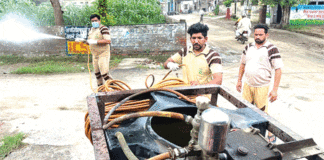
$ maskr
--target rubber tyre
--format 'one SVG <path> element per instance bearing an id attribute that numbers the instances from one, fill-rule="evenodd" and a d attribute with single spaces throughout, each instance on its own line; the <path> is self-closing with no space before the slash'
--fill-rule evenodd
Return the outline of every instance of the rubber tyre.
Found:
<path id="1" fill-rule="evenodd" d="M 241 43 L 244 44 L 245 42 L 245 40 L 241 40 Z"/>

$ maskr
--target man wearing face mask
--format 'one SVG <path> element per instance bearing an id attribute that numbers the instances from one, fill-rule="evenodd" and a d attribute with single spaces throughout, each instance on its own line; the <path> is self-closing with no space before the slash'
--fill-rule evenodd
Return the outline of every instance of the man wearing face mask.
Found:
<path id="1" fill-rule="evenodd" d="M 182 49 L 178 52 L 169 58 L 167 60 L 164 64 L 164 68 L 169 69 L 175 71 L 179 69 L 179 64 L 184 64 L 183 69 L 183 79 L 186 83 L 190 83 L 191 85 L 210 84 L 215 84 L 222 85 L 222 61 L 220 55 L 209 47 L 207 43 L 208 38 L 207 36 L 207 32 L 209 29 L 207 25 L 201 23 L 197 23 L 190 26 L 187 33 L 190 34 L 190 40 L 192 45 L 188 47 Z"/>
<path id="2" fill-rule="evenodd" d="M 268 111 L 268 97 L 271 103 L 277 99 L 277 92 L 279 85 L 281 77 L 281 69 L 283 66 L 283 64 L 280 53 L 277 47 L 270 43 L 267 39 L 269 35 L 268 30 L 269 28 L 265 25 L 259 24 L 254 27 L 254 36 L 255 42 L 248 44 L 243 51 L 239 72 L 237 85 L 236 88 L 238 92 L 241 92 L 242 86 L 242 81 L 243 73 L 245 76 L 242 97 L 251 103 L 255 104 L 258 108 L 267 113 Z M 272 73 L 271 75 L 272 70 L 275 70 L 274 83 L 272 90 L 268 94 Z M 271 134 L 269 134 L 269 141 L 275 142 L 275 137 Z"/>
<path id="3" fill-rule="evenodd" d="M 105 81 L 112 78 L 109 73 L 110 50 L 111 39 L 110 34 L 108 28 L 100 23 L 100 16 L 96 14 L 94 14 L 90 16 L 91 24 L 92 22 L 92 27 L 89 33 L 88 39 L 86 43 L 90 45 L 90 50 L 92 55 L 93 61 L 94 70 L 97 81 L 97 85 L 99 86 L 103 85 L 104 81 Z"/>

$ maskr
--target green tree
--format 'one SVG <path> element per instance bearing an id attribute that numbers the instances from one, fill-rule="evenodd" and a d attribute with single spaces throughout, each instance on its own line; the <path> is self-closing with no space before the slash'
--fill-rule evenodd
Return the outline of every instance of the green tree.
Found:
<path id="1" fill-rule="evenodd" d="M 280 24 L 284 26 L 289 24 L 290 11 L 291 7 L 296 5 L 306 3 L 306 0 L 260 0 L 262 4 L 267 5 L 274 6 L 279 5 L 281 6 L 282 14 L 284 16 L 282 16 Z"/>
<path id="2" fill-rule="evenodd" d="M 234 1 L 232 0 L 227 0 L 222 3 L 227 7 L 230 7 L 232 2 Z"/>
<path id="3" fill-rule="evenodd" d="M 219 13 L 219 5 L 216 5 L 216 7 L 214 11 L 215 15 L 218 15 Z"/>
<path id="4" fill-rule="evenodd" d="M 61 6 L 59 2 L 59 0 L 50 0 L 50 1 L 52 5 L 54 10 L 55 24 L 55 25 L 60 26 L 64 26 L 63 11 L 61 10 Z"/>

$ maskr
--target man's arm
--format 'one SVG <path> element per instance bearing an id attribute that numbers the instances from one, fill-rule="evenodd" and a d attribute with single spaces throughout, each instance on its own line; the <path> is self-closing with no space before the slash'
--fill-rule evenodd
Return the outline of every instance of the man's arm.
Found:
<path id="1" fill-rule="evenodd" d="M 237 91 L 240 92 L 241 92 L 242 86 L 242 78 L 245 71 L 245 64 L 243 63 L 241 63 L 239 70 L 238 81 L 236 87 Z"/>
<path id="2" fill-rule="evenodd" d="M 213 80 L 212 80 L 208 83 L 206 84 L 214 84 L 221 85 L 222 83 L 222 78 L 223 74 L 220 72 L 218 73 L 214 73 L 213 76 Z"/>
<path id="3" fill-rule="evenodd" d="M 100 33 L 102 34 L 103 38 L 103 39 L 97 41 L 97 44 L 102 44 L 102 45 L 106 44 L 110 44 L 111 43 L 111 39 L 109 29 L 105 26 L 104 26 L 100 28 Z"/>
<path id="4" fill-rule="evenodd" d="M 98 44 L 110 44 L 111 42 L 111 40 L 105 39 L 100 39 L 102 40 L 98 40 L 97 43 Z"/>
<path id="5" fill-rule="evenodd" d="M 282 75 L 281 68 L 279 68 L 275 70 L 275 74 L 274 85 L 272 90 L 269 94 L 270 100 L 270 102 L 275 102 L 273 101 L 277 100 L 277 92 L 281 78 L 281 73 Z"/>

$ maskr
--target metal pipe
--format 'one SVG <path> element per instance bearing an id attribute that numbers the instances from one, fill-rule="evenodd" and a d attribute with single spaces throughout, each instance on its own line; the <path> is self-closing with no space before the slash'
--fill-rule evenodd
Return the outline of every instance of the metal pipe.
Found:
<path id="1" fill-rule="evenodd" d="M 129 160 L 139 160 L 133 153 L 130 149 L 122 133 L 120 132 L 116 132 L 115 136 L 116 136 L 124 153 L 125 155 L 128 159 Z"/>
<path id="2" fill-rule="evenodd" d="M 143 117 L 153 116 L 156 117 L 175 118 L 176 119 L 185 120 L 187 116 L 183 114 L 179 113 L 163 111 L 143 111 L 145 112 L 140 112 L 129 114 L 116 118 L 112 121 L 107 124 L 106 123 L 103 127 L 103 129 L 107 129 L 113 125 L 119 122 L 121 122 L 128 119 Z"/>

